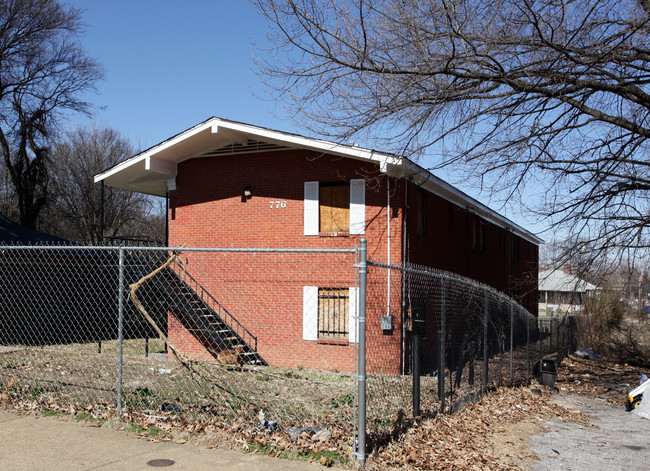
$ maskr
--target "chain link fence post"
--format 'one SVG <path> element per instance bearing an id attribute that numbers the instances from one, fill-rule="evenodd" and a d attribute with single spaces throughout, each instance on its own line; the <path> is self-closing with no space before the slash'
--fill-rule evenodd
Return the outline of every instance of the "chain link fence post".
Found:
<path id="1" fill-rule="evenodd" d="M 483 325 L 484 329 L 483 336 L 483 391 L 486 392 L 488 388 L 488 357 L 489 353 L 488 344 L 488 333 L 489 311 L 489 297 L 487 291 L 484 296 L 484 312 Z"/>
<path id="2" fill-rule="evenodd" d="M 366 239 L 361 239 L 359 247 L 359 262 L 358 266 L 359 280 L 358 327 L 359 325 L 358 340 L 359 355 L 358 382 L 358 449 L 357 454 L 360 467 L 364 466 L 366 458 L 366 354 L 366 305 L 367 283 L 367 243 Z"/>
<path id="3" fill-rule="evenodd" d="M 511 305 L 509 306 L 510 318 L 510 365 L 509 363 L 510 369 L 510 385 L 513 386 L 513 359 L 514 349 L 513 345 L 514 335 L 514 317 L 513 306 Z"/>
<path id="4" fill-rule="evenodd" d="M 446 326 L 445 293 L 445 280 L 444 277 L 441 281 L 441 324 L 440 331 L 438 335 L 439 353 L 438 351 L 439 359 L 439 370 L 438 374 L 439 382 L 439 395 L 441 403 L 441 412 L 444 413 L 445 409 L 445 398 L 446 354 L 446 333 L 447 331 Z"/>
<path id="5" fill-rule="evenodd" d="M 420 415 L 420 372 L 421 367 L 420 360 L 420 335 L 419 330 L 414 329 L 412 337 L 412 355 L 413 361 L 412 361 L 413 401 L 413 417 L 416 418 Z"/>
<path id="6" fill-rule="evenodd" d="M 438 384 L 440 404 L 440 412 L 444 414 L 445 408 L 445 360 L 444 356 L 445 354 L 444 335 L 445 335 L 443 331 L 437 331 L 438 351 Z"/>
<path id="7" fill-rule="evenodd" d="M 527 368 L 526 370 L 527 380 L 527 384 L 531 383 L 530 382 L 530 319 L 526 319 L 526 364 Z"/>
<path id="8" fill-rule="evenodd" d="M 117 367 L 117 412 L 120 417 L 122 414 L 122 390 L 123 356 L 123 342 L 124 334 L 123 329 L 124 307 L 124 249 L 120 247 L 119 254 L 119 263 L 118 308 L 118 344 Z"/>
<path id="9" fill-rule="evenodd" d="M 541 381 L 540 370 L 544 354 L 543 351 L 543 337 L 546 330 L 544 327 L 544 323 L 540 323 L 540 320 L 538 320 L 537 325 L 538 325 L 539 347 L 539 358 L 536 369 L 535 373 L 536 379 Z"/>

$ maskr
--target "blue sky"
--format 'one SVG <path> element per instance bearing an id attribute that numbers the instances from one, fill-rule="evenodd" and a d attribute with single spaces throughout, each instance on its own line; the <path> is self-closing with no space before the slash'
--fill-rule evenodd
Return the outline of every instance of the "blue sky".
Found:
<path id="1" fill-rule="evenodd" d="M 143 149 L 156 144 L 212 116 L 217 116 L 286 131 L 297 131 L 281 109 L 265 98 L 262 84 L 256 73 L 252 56 L 260 53 L 254 44 L 264 46 L 266 25 L 253 6 L 244 0 L 196 0 L 185 2 L 166 0 L 113 0 L 109 1 L 85 0 L 64 1 L 68 5 L 86 10 L 83 17 L 88 29 L 81 39 L 88 54 L 104 65 L 106 76 L 98 85 L 98 94 L 89 94 L 87 99 L 98 107 L 91 121 L 118 129 L 137 147 Z M 87 120 L 77 117 L 69 126 L 89 124 Z"/>
<path id="2" fill-rule="evenodd" d="M 287 112 L 281 106 L 271 102 L 257 73 L 253 57 L 265 54 L 267 23 L 247 0 L 192 0 L 185 2 L 174 0 L 109 0 L 60 0 L 68 5 L 85 10 L 83 16 L 87 29 L 81 40 L 88 54 L 104 65 L 105 79 L 97 84 L 98 92 L 85 97 L 98 108 L 90 120 L 77 116 L 68 124 L 69 128 L 97 124 L 118 129 L 137 149 L 146 149 L 212 116 L 220 117 L 279 130 L 309 135 L 295 126 Z M 487 194 L 480 194 L 468 184 L 462 184 L 460 189 L 536 234 L 545 228 L 545 224 L 520 214 L 515 208 L 492 205 Z M 442 179 L 450 179 L 445 173 L 436 172 Z"/>

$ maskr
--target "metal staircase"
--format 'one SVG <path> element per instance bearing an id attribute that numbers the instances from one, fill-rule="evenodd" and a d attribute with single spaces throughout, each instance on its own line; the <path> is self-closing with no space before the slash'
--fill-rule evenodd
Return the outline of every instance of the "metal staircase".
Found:
<path id="1" fill-rule="evenodd" d="M 183 265 L 175 261 L 167 270 L 164 276 L 175 297 L 172 297 L 178 307 L 182 306 L 179 312 L 187 314 L 186 319 L 189 325 L 193 324 L 197 330 L 192 332 L 211 353 L 215 354 L 220 351 L 241 348 L 239 355 L 245 364 L 260 365 L 268 365 L 257 351 L 257 338 L 247 329 L 192 276 Z"/>
<path id="2" fill-rule="evenodd" d="M 191 275 L 183 264 L 175 260 L 167 269 L 152 279 L 142 302 L 149 309 L 155 310 L 161 319 L 168 309 L 172 310 L 175 316 L 185 329 L 197 339 L 216 360 L 220 352 L 236 350 L 242 364 L 268 366 L 267 362 L 257 352 L 258 339 L 247 329 Z M 149 268 L 161 265 L 160 257 L 152 257 L 145 263 Z M 143 268 L 143 259 L 137 264 Z"/>

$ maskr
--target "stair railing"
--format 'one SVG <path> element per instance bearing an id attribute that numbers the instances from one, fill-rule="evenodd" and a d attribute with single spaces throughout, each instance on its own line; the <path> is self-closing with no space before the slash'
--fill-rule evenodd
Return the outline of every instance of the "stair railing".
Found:
<path id="1" fill-rule="evenodd" d="M 245 327 L 220 303 L 189 273 L 183 264 L 175 260 L 172 265 L 174 273 L 192 290 L 196 293 L 207 306 L 211 308 L 228 327 L 232 330 L 255 352 L 257 352 L 257 338 Z"/>

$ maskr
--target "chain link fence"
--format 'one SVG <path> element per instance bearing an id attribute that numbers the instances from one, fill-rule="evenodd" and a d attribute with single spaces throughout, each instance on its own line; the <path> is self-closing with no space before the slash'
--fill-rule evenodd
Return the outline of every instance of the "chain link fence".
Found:
<path id="1" fill-rule="evenodd" d="M 485 285 L 445 272 L 414 266 L 393 266 L 365 261 L 363 249 L 205 249 L 145 247 L 34 247 L 0 246 L 0 389 L 6 402 L 28 401 L 34 409 L 55 409 L 104 417 L 117 415 L 144 425 L 150 419 L 191 432 L 211 426 L 238 432 L 253 441 L 260 436 L 283 437 L 298 447 L 317 444 L 343 455 L 377 445 L 415 416 L 454 411 L 487 390 L 502 384 L 523 384 L 535 377 L 538 359 L 568 348 L 572 333 L 560 325 L 538 328 L 537 319 L 509 298 Z"/>
<path id="2" fill-rule="evenodd" d="M 366 356 L 368 365 L 367 392 L 367 426 L 370 443 L 379 444 L 410 423 L 409 418 L 453 412 L 476 400 L 485 392 L 503 385 L 524 385 L 546 373 L 553 379 L 561 359 L 576 348 L 577 331 L 575 321 L 570 318 L 539 320 L 511 298 L 486 285 L 455 274 L 416 265 L 391 266 L 377 261 L 368 261 L 367 313 L 369 338 Z"/>
<path id="3" fill-rule="evenodd" d="M 10 247 L 0 247 L 0 387 L 9 400 L 31 400 L 35 407 L 88 411 L 103 417 L 118 414 L 139 423 L 151 416 L 172 423 L 206 423 L 262 435 L 281 431 L 299 438 L 305 431 L 326 430 L 330 440 L 342 454 L 348 453 L 355 426 L 355 371 L 357 348 L 350 316 L 358 295 L 355 250 L 204 249 L 49 247 Z"/>

